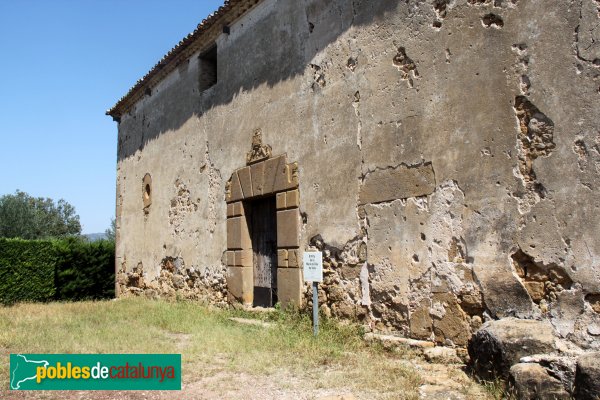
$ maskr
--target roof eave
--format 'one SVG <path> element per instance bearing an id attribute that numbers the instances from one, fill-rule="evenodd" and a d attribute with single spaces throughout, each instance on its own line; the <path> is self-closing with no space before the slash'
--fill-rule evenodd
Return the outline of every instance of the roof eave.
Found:
<path id="1" fill-rule="evenodd" d="M 211 45 L 221 32 L 223 27 L 230 25 L 262 0 L 226 0 L 221 7 L 202 21 L 195 30 L 185 37 L 175 46 L 143 77 L 110 109 L 105 114 L 112 117 L 115 121 L 120 122 L 121 116 L 126 113 L 144 96 L 148 89 L 151 90 L 182 61 L 188 58 L 194 53 Z"/>

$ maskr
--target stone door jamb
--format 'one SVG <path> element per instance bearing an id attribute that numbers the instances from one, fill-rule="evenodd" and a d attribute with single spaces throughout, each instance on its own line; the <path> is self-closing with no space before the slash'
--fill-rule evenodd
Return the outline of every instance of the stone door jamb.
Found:
<path id="1" fill-rule="evenodd" d="M 254 281 L 253 276 L 253 256 L 252 243 L 245 208 L 251 206 L 247 201 L 258 197 L 276 196 L 277 244 L 277 268 L 278 298 L 283 308 L 290 306 L 300 307 L 302 299 L 301 293 L 303 285 L 301 263 L 302 256 L 299 250 L 300 217 L 299 212 L 298 169 L 297 163 L 287 163 L 286 153 L 272 158 L 270 146 L 262 144 L 262 135 L 259 129 L 253 134 L 252 147 L 246 158 L 246 166 L 234 171 L 226 187 L 227 217 L 227 277 L 228 299 L 230 303 L 240 303 L 250 307 L 253 302 Z"/>

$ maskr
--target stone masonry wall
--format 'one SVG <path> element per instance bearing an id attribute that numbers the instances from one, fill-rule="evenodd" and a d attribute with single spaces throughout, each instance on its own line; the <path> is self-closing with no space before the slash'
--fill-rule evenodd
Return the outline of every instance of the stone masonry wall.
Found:
<path id="1" fill-rule="evenodd" d="M 512 317 L 550 321 L 558 335 L 584 348 L 600 348 L 600 195 L 600 3 L 596 0 L 318 0 L 263 0 L 217 39 L 218 69 L 216 84 L 207 89 L 198 86 L 203 67 L 198 53 L 182 64 L 123 116 L 119 125 L 117 201 L 118 283 L 120 294 L 195 298 L 225 305 L 227 300 L 228 259 L 227 218 L 226 185 L 233 173 L 244 167 L 254 132 L 261 130 L 263 143 L 297 164 L 300 221 L 299 250 L 320 249 L 324 252 L 325 280 L 319 293 L 323 314 L 358 319 L 376 329 L 447 344 L 465 345 L 471 334 L 486 320 Z M 305 286 L 303 306 L 309 304 L 309 286 Z"/>

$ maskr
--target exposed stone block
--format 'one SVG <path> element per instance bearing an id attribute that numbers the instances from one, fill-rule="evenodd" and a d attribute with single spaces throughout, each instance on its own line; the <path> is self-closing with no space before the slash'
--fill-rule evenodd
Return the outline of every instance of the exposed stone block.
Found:
<path id="1" fill-rule="evenodd" d="M 302 274 L 302 270 L 298 268 L 278 268 L 277 272 L 278 292 L 278 298 L 283 309 L 290 307 L 301 307 L 302 299 L 302 287 L 303 283 Z"/>
<path id="2" fill-rule="evenodd" d="M 237 250 L 235 253 L 235 265 L 241 267 L 252 267 L 253 265 L 253 253 L 252 249 L 246 249 L 244 250 Z"/>
<path id="3" fill-rule="evenodd" d="M 285 174 L 285 163 L 286 159 L 285 154 L 277 157 L 266 160 L 264 164 L 263 193 L 271 193 L 276 191 L 276 183 L 278 178 L 278 174 Z"/>
<path id="4" fill-rule="evenodd" d="M 278 166 L 276 171 L 274 180 L 273 191 L 278 192 L 286 190 L 289 184 L 287 176 L 287 165 L 283 162 Z"/>
<path id="5" fill-rule="evenodd" d="M 301 261 L 299 255 L 300 250 L 296 249 L 292 249 L 288 250 L 288 267 L 292 268 L 296 268 L 300 267 Z"/>
<path id="6" fill-rule="evenodd" d="M 286 192 L 286 207 L 289 208 L 299 207 L 299 191 L 300 190 L 297 189 Z"/>
<path id="7" fill-rule="evenodd" d="M 463 362 L 459 356 L 459 349 L 454 348 L 438 346 L 431 348 L 426 348 L 423 350 L 423 354 L 426 360 L 432 363 L 451 364 L 460 364 Z"/>
<path id="8" fill-rule="evenodd" d="M 298 187 L 298 180 L 297 163 L 287 164 L 283 161 L 278 167 L 275 176 L 273 191 L 277 192 L 282 191 L 293 189 Z"/>
<path id="9" fill-rule="evenodd" d="M 252 196 L 259 196 L 265 193 L 264 190 L 264 177 L 265 161 L 259 162 L 250 166 L 250 173 L 252 184 Z"/>
<path id="10" fill-rule="evenodd" d="M 429 341 L 423 341 L 405 338 L 394 335 L 386 335 L 374 333 L 369 332 L 364 335 L 364 339 L 368 342 L 378 342 L 382 344 L 385 348 L 389 348 L 408 347 L 422 350 L 429 348 L 434 348 L 435 344 Z"/>
<path id="11" fill-rule="evenodd" d="M 416 310 L 412 311 L 410 315 L 410 334 L 412 338 L 421 339 L 425 340 L 430 339 L 432 331 L 433 323 L 430 312 L 430 307 L 431 305 L 429 299 L 423 299 Z"/>
<path id="12" fill-rule="evenodd" d="M 299 247 L 299 216 L 298 209 L 293 209 L 289 210 L 277 211 L 277 246 L 281 248 L 290 247 Z"/>
<path id="13" fill-rule="evenodd" d="M 521 358 L 520 362 L 531 364 L 537 364 L 543 367 L 548 374 L 559 381 L 564 389 L 569 393 L 573 393 L 576 374 L 577 363 L 577 359 L 574 352 L 573 354 L 570 350 L 566 350 L 568 344 L 559 339 L 556 343 L 560 352 L 565 351 L 565 353 L 560 354 L 545 353 L 547 354 L 538 354 Z M 541 397 L 539 398 L 552 398 L 552 396 Z M 514 366 L 510 368 L 512 373 L 512 369 Z"/>
<path id="14" fill-rule="evenodd" d="M 427 163 L 416 166 L 410 166 L 401 165 L 395 168 L 378 169 L 367 174 L 363 184 L 360 189 L 359 202 L 361 204 L 375 203 L 428 195 L 434 192 L 436 184 L 433 168 L 431 163 Z"/>
<path id="15" fill-rule="evenodd" d="M 232 216 L 244 216 L 244 210 L 243 203 L 241 202 L 236 202 L 231 204 L 233 207 Z"/>
<path id="16" fill-rule="evenodd" d="M 534 314 L 534 304 L 526 290 L 512 270 L 502 265 L 496 265 L 474 264 L 473 271 L 485 294 L 485 302 L 486 308 L 490 311 L 492 316 L 496 318 L 503 318 L 509 316 L 515 316 L 521 318 L 531 318 Z"/>
<path id="17" fill-rule="evenodd" d="M 235 256 L 235 251 L 227 251 L 226 254 L 227 266 L 234 266 L 236 265 Z"/>
<path id="18" fill-rule="evenodd" d="M 437 303 L 444 311 L 443 315 L 438 317 L 434 314 L 433 327 L 436 341 L 441 344 L 445 344 L 447 340 L 451 340 L 454 345 L 465 346 L 468 342 L 470 335 L 470 327 L 465 314 L 461 309 L 454 294 L 450 293 L 437 293 L 433 295 L 433 308 Z"/>
<path id="19" fill-rule="evenodd" d="M 283 268 L 288 267 L 288 251 L 285 249 L 278 249 L 278 267 Z"/>
<path id="20" fill-rule="evenodd" d="M 230 204 L 227 204 L 227 217 L 233 217 L 234 215 L 234 208 L 232 203 L 228 203 Z"/>
<path id="21" fill-rule="evenodd" d="M 284 209 L 286 208 L 286 193 L 284 192 L 280 193 L 277 193 L 276 198 L 276 206 L 277 210 Z"/>
<path id="22" fill-rule="evenodd" d="M 561 381 L 549 375 L 545 368 L 536 363 L 519 363 L 511 367 L 510 372 L 510 384 L 512 392 L 520 399 L 544 399 L 567 400 L 571 398 L 562 385 Z"/>
<path id="23" fill-rule="evenodd" d="M 230 197 L 230 201 L 238 201 L 243 199 L 244 198 L 241 186 L 240 187 L 240 182 L 239 177 L 237 172 L 233 172 L 231 180 Z"/>
<path id="24" fill-rule="evenodd" d="M 252 268 L 238 267 L 228 267 L 227 279 L 228 299 L 231 302 L 240 302 L 246 305 L 251 305 L 253 301 L 253 272 Z"/>
<path id="25" fill-rule="evenodd" d="M 244 196 L 239 199 L 245 198 L 249 198 L 253 196 L 251 176 L 250 167 L 246 167 L 238 170 L 237 169 L 237 173 L 239 177 L 239 182 Z M 231 192 L 233 193 L 233 188 Z M 232 200 L 237 200 L 236 198 Z M 233 199 L 233 194 L 232 196 Z"/>
<path id="26" fill-rule="evenodd" d="M 252 247 L 247 223 L 245 217 L 236 217 L 227 219 L 227 248 L 231 250 L 244 249 L 249 249 Z"/>

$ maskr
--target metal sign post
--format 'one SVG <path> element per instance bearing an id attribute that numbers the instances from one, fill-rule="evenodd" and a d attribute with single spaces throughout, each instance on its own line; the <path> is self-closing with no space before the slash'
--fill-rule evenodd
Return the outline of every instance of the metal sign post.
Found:
<path id="1" fill-rule="evenodd" d="M 317 283 L 316 281 L 312 283 L 313 293 L 313 331 L 315 338 L 318 334 L 319 326 L 319 316 L 318 309 L 319 311 L 318 298 L 318 281 Z"/>
<path id="2" fill-rule="evenodd" d="M 313 292 L 313 326 L 314 336 L 318 336 L 319 317 L 318 312 L 319 308 L 318 303 L 318 282 L 323 282 L 323 273 L 322 252 L 305 252 L 303 256 L 304 280 L 308 282 L 312 282 Z"/>

